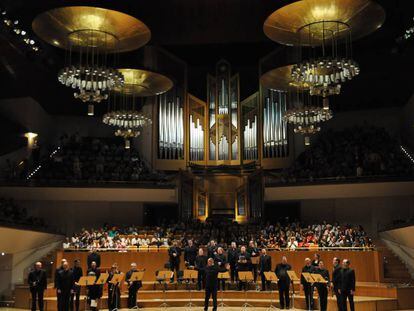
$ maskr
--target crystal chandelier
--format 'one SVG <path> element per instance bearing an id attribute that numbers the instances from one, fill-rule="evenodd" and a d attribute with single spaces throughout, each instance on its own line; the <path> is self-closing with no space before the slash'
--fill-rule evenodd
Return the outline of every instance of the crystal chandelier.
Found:
<path id="1" fill-rule="evenodd" d="M 298 30 L 299 42 L 299 62 L 293 66 L 291 73 L 292 82 L 297 83 L 305 83 L 309 85 L 310 94 L 313 95 L 325 97 L 333 95 L 339 95 L 341 91 L 341 84 L 352 79 L 360 73 L 359 65 L 352 59 L 351 29 L 347 24 L 337 21 L 322 21 L 313 23 L 303 26 Z"/>
<path id="2" fill-rule="evenodd" d="M 290 87 L 288 91 L 287 99 L 290 104 L 291 108 L 286 111 L 283 116 L 283 121 L 293 126 L 294 133 L 300 134 L 304 135 L 306 145 L 310 145 L 310 140 L 309 136 L 317 133 L 321 130 L 322 124 L 332 119 L 333 113 L 328 104 L 326 99 L 321 100 L 322 97 L 312 96 L 308 87 Z"/>
<path id="3" fill-rule="evenodd" d="M 290 73 L 290 82 L 294 84 L 306 83 L 309 87 L 309 95 L 327 98 L 341 93 L 343 84 L 357 76 L 360 72 L 360 68 L 353 58 L 352 41 L 365 36 L 380 28 L 385 19 L 385 11 L 376 1 L 365 0 L 334 1 L 330 0 L 297 0 L 278 9 L 268 16 L 263 26 L 264 33 L 272 40 L 282 44 L 295 47 L 296 52 L 293 56 L 295 64 Z M 289 58 L 289 63 L 293 60 Z M 328 103 L 327 99 L 324 104 Z"/>
<path id="4" fill-rule="evenodd" d="M 116 11 L 102 8 L 86 6 L 68 6 L 49 10 L 38 15 L 34 20 L 32 26 L 36 34 L 45 41 L 66 51 L 65 56 L 65 66 L 58 74 L 58 81 L 66 87 L 73 89 L 73 96 L 83 102 L 88 103 L 88 115 L 94 115 L 94 105 L 108 99 L 110 91 L 116 88 L 122 88 L 124 83 L 124 76 L 116 68 L 119 58 L 119 53 L 134 50 L 144 45 L 149 41 L 151 34 L 147 26 L 137 19 L 129 15 Z"/>

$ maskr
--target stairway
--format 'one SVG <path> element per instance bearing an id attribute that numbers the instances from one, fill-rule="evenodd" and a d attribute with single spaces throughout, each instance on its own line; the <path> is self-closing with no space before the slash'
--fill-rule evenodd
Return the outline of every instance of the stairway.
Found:
<path id="1" fill-rule="evenodd" d="M 392 250 L 388 248 L 384 242 L 380 240 L 376 240 L 375 244 L 381 251 L 383 257 L 383 261 L 384 283 L 414 283 L 412 279 L 408 269 L 398 256 L 394 254 Z"/>

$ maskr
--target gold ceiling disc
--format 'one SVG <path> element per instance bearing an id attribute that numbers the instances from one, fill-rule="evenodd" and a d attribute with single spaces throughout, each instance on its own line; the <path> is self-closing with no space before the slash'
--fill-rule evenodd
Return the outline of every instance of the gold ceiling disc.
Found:
<path id="1" fill-rule="evenodd" d="M 145 97 L 157 95 L 164 93 L 171 89 L 173 86 L 173 81 L 169 78 L 159 73 L 154 72 L 145 70 L 137 69 L 129 69 L 124 68 L 117 70 L 122 73 L 124 77 L 124 87 L 121 89 L 116 89 L 116 91 L 121 92 L 125 94 L 133 95 L 141 97 Z"/>
<path id="2" fill-rule="evenodd" d="M 42 39 L 50 44 L 64 49 L 68 49 L 72 46 L 90 46 L 90 41 L 94 42 L 93 46 L 99 46 L 104 50 L 111 52 L 122 52 L 135 50 L 145 45 L 151 39 L 151 33 L 148 27 L 141 21 L 127 14 L 112 10 L 102 8 L 85 6 L 68 6 L 49 10 L 36 16 L 32 23 L 33 32 Z"/>
<path id="3" fill-rule="evenodd" d="M 283 91 L 287 91 L 291 89 L 296 89 L 299 87 L 306 90 L 309 86 L 305 84 L 299 84 L 295 82 L 292 82 L 291 73 L 293 65 L 287 65 L 270 70 L 262 75 L 260 78 L 260 85 L 268 89 Z"/>
<path id="4" fill-rule="evenodd" d="M 299 39 L 298 31 L 307 25 L 323 22 L 322 21 L 326 22 L 325 28 L 338 30 L 339 26 L 339 37 L 348 33 L 347 29 L 350 28 L 353 40 L 363 37 L 381 27 L 385 19 L 385 11 L 380 5 L 371 0 L 301 0 L 285 6 L 272 13 L 265 21 L 263 27 L 264 33 L 272 40 L 285 45 L 299 45 Z M 314 44 L 322 43 L 322 39 L 318 37 L 313 39 Z M 306 39 L 306 34 L 310 32 L 306 29 L 302 29 L 301 33 Z M 313 33 L 316 27 L 322 28 L 322 24 L 316 25 L 312 30 Z M 336 23 L 331 22 L 340 22 L 340 24 Z"/>

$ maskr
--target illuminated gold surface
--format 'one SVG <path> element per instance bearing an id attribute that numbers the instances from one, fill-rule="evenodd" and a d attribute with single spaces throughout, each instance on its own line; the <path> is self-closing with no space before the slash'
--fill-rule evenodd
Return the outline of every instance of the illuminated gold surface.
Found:
<path id="1" fill-rule="evenodd" d="M 357 39 L 365 36 L 379 28 L 383 23 L 385 19 L 385 11 L 380 5 L 370 0 L 301 0 L 285 6 L 272 13 L 266 20 L 263 27 L 264 33 L 272 40 L 285 45 L 299 45 L 299 37 L 297 31 L 302 27 L 316 22 L 327 21 L 338 21 L 350 26 L 352 33 L 352 39 Z M 332 23 L 324 26 L 329 28 L 338 26 Z M 345 34 L 345 27 L 338 32 Z M 322 43 L 318 37 L 313 40 L 318 40 Z M 302 35 L 307 35 L 302 30 Z"/>
<path id="2" fill-rule="evenodd" d="M 35 33 L 42 39 L 50 44 L 64 49 L 68 49 L 70 45 L 76 45 L 85 46 L 86 42 L 90 40 L 90 33 L 86 30 L 94 30 L 93 35 L 97 42 L 108 42 L 106 50 L 112 51 L 114 48 L 114 42 L 118 42 L 117 50 L 121 52 L 134 50 L 146 44 L 151 39 L 151 33 L 148 27 L 142 22 L 134 17 L 117 11 L 94 7 L 84 6 L 72 6 L 53 9 L 42 13 L 37 16 L 32 23 L 32 27 Z"/>
<path id="3" fill-rule="evenodd" d="M 123 74 L 125 83 L 124 87 L 122 88 L 122 92 L 127 94 L 131 94 L 142 97 L 153 96 L 159 94 L 165 93 L 173 87 L 173 81 L 167 77 L 161 74 L 145 70 L 135 69 L 130 69 L 122 68 L 124 69 L 117 69 Z M 117 91 L 121 91 L 119 88 Z"/>
<path id="4" fill-rule="evenodd" d="M 296 88 L 300 86 L 305 89 L 308 88 L 308 85 L 304 84 L 299 85 L 294 82 L 291 82 L 292 78 L 291 77 L 291 72 L 293 65 L 289 65 L 280 67 L 270 70 L 262 75 L 260 78 L 260 84 L 264 87 L 270 89 L 284 91 L 288 91 L 289 89 Z"/>

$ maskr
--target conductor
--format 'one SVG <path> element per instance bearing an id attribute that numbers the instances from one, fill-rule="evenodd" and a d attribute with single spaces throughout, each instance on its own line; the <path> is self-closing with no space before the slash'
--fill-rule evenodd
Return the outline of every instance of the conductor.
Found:
<path id="1" fill-rule="evenodd" d="M 205 281 L 206 279 L 205 297 L 204 310 L 207 311 L 208 309 L 210 297 L 211 296 L 213 300 L 213 311 L 217 311 L 217 299 L 218 279 L 219 267 L 215 263 L 213 258 L 209 258 L 207 262 L 207 266 L 205 269 Z"/>

